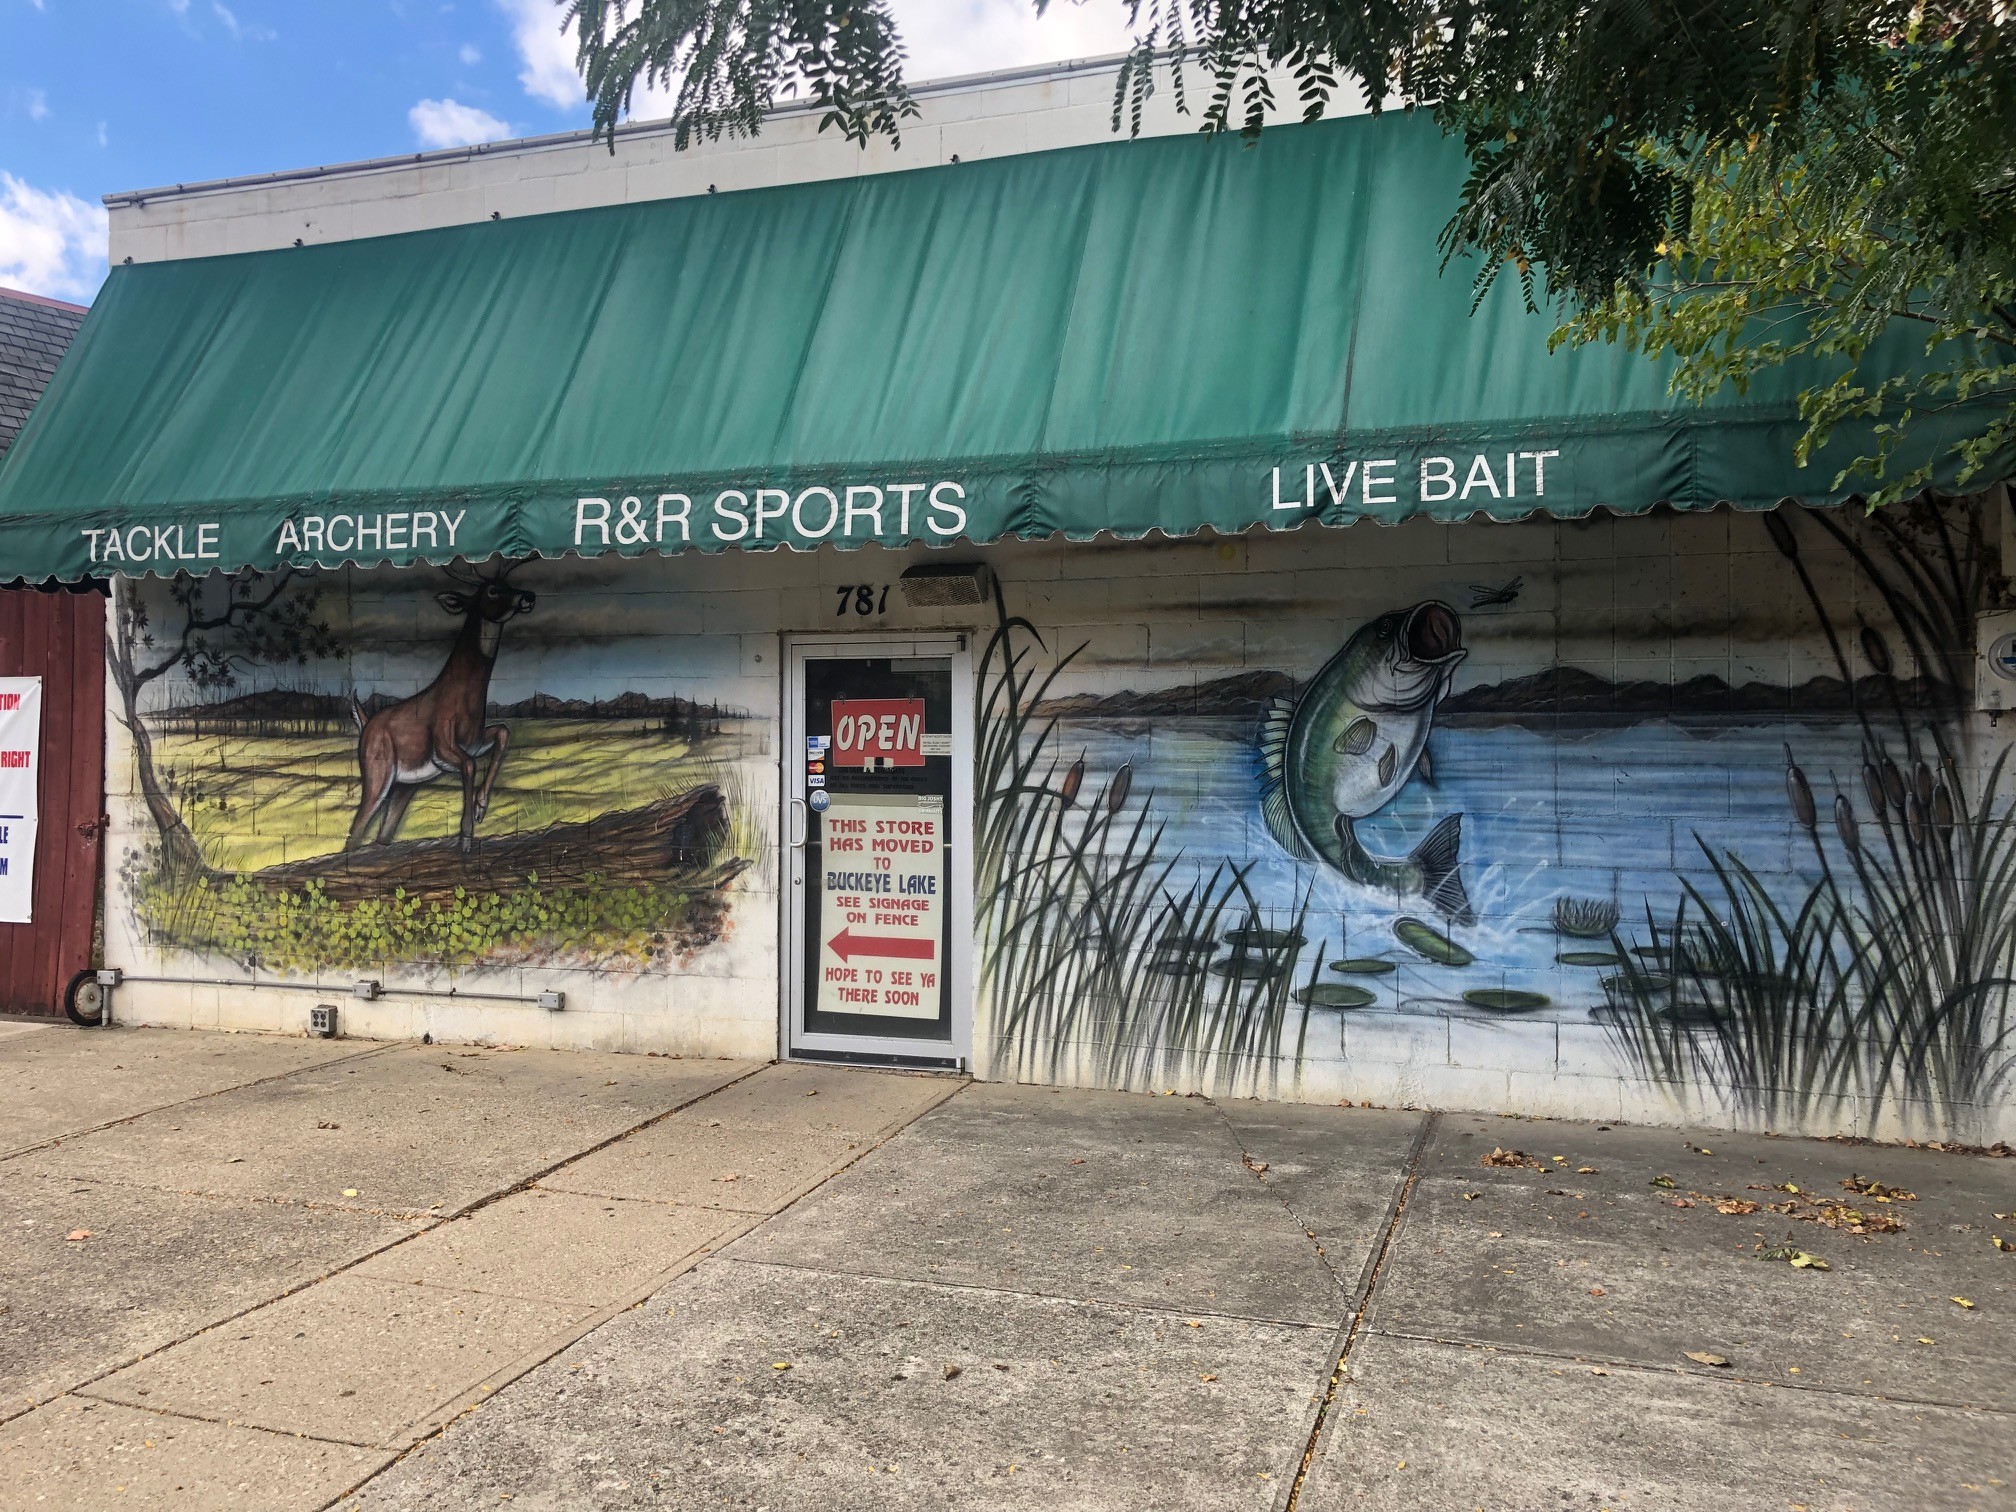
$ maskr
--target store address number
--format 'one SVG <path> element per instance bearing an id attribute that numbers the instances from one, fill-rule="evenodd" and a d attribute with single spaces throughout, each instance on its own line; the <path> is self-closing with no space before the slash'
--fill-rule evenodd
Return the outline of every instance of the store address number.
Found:
<path id="1" fill-rule="evenodd" d="M 858 585 L 838 585 L 836 617 L 844 617 L 851 613 L 863 617 L 878 616 L 886 613 L 889 585 L 862 584 Z"/>

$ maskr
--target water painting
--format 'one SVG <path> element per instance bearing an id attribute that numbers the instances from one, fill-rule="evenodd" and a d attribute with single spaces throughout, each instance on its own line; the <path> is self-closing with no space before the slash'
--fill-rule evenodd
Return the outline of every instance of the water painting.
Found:
<path id="1" fill-rule="evenodd" d="M 1834 665 L 1794 681 L 1630 680 L 1559 662 L 1466 675 L 1466 619 L 1514 603 L 1525 585 L 1454 579 L 1435 598 L 1365 606 L 1326 662 L 1118 692 L 1073 691 L 1071 650 L 1053 651 L 1033 624 L 1004 621 L 987 653 L 979 714 L 998 787 L 982 790 L 981 970 L 995 1053 L 1019 1075 L 1282 1096 L 1313 1051 L 1335 1057 L 1343 1020 L 1381 1014 L 1601 1026 L 1621 1074 L 1665 1088 L 1676 1109 L 1789 1129 L 1849 1099 L 1935 1138 L 1964 1138 L 1987 1126 L 2016 1069 L 2016 846 L 1999 766 L 1971 716 L 1972 618 L 2001 592 L 1985 503 L 1928 501 L 1880 517 L 1775 514 L 1731 523 L 1763 535 Z M 1856 573 L 1846 602 L 1832 602 L 1805 560 L 1817 541 L 1844 555 Z"/>

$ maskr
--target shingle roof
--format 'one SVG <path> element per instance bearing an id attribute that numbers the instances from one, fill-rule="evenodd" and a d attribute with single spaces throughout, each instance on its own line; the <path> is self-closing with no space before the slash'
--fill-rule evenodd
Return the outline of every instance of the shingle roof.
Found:
<path id="1" fill-rule="evenodd" d="M 44 390 L 82 322 L 85 308 L 12 290 L 0 289 L 0 456 L 7 451 Z"/>

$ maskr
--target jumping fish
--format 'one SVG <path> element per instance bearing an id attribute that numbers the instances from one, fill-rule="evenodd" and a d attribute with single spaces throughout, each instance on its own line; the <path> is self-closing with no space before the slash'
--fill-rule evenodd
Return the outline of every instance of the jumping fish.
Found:
<path id="1" fill-rule="evenodd" d="M 1320 859 L 1360 884 L 1423 897 L 1443 916 L 1459 924 L 1474 923 L 1475 917 L 1460 874 L 1460 814 L 1447 817 L 1404 859 L 1370 854 L 1355 835 L 1354 823 L 1383 809 L 1417 771 L 1432 782 L 1426 750 L 1435 710 L 1465 654 L 1458 615 L 1448 605 L 1432 600 L 1379 616 L 1359 629 L 1295 700 L 1277 700 L 1264 721 L 1261 736 L 1262 812 L 1272 837 L 1298 859 Z"/>

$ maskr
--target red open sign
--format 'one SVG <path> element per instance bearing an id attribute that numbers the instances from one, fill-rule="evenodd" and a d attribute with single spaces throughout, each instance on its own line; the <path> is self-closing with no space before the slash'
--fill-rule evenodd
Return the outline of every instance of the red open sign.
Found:
<path id="1" fill-rule="evenodd" d="M 924 765 L 923 740 L 926 702 L 921 699 L 836 700 L 832 705 L 832 761 L 836 767 L 915 767 Z"/>

